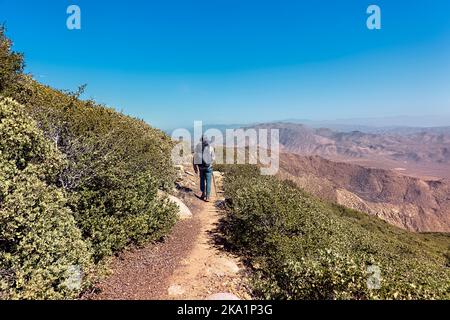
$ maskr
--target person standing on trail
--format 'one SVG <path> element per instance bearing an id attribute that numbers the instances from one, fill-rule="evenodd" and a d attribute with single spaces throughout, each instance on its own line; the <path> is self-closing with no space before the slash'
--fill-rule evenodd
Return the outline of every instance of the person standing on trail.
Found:
<path id="1" fill-rule="evenodd" d="M 212 163 L 214 162 L 215 158 L 214 148 L 211 146 L 211 142 L 206 135 L 203 135 L 200 142 L 196 146 L 194 151 L 193 164 L 194 169 L 195 173 L 200 175 L 200 189 L 202 193 L 201 199 L 207 202 L 210 200 L 212 173 L 213 175 Z"/>

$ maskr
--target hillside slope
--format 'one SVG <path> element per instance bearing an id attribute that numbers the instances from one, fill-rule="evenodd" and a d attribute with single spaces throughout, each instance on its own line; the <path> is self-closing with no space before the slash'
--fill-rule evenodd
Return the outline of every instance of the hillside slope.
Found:
<path id="1" fill-rule="evenodd" d="M 225 174 L 225 193 L 227 201 L 228 217 L 224 227 L 230 245 L 248 259 L 255 273 L 254 292 L 264 298 L 273 299 L 411 299 L 449 298 L 450 284 L 449 254 L 450 236 L 443 234 L 415 234 L 395 227 L 375 217 L 325 202 L 298 189 L 292 182 L 261 176 L 255 166 L 234 166 L 221 167 Z"/>
<path id="2" fill-rule="evenodd" d="M 23 72 L 23 57 L 11 50 L 12 44 L 4 34 L 4 28 L 0 28 L 0 226 L 0 299 L 61 299 L 77 297 L 96 277 L 96 267 L 105 259 L 129 245 L 158 240 L 168 233 L 176 220 L 177 207 L 166 198 L 158 196 L 158 189 L 170 189 L 175 181 L 175 173 L 171 161 L 172 140 L 159 130 L 153 128 L 141 120 L 130 117 L 90 100 L 86 101 L 79 99 L 84 87 L 75 92 L 63 92 L 41 84 Z"/>
<path id="3" fill-rule="evenodd" d="M 450 181 L 444 179 L 440 181 L 427 181 L 417 178 L 405 176 L 389 170 L 367 168 L 357 165 L 327 160 L 318 156 L 304 156 L 282 153 L 280 161 L 280 176 L 294 181 L 302 188 L 322 198 L 378 217 L 396 226 L 413 231 L 419 231 L 450 232 Z"/>

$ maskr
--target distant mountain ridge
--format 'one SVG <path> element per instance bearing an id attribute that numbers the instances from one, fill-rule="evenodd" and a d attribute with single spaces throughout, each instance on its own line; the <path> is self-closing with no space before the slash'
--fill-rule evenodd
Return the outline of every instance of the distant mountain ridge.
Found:
<path id="1" fill-rule="evenodd" d="M 280 177 L 291 180 L 304 189 L 319 197 L 378 217 L 394 225 L 411 231 L 450 232 L 450 180 L 443 179 L 439 181 L 426 181 L 422 179 L 406 176 L 393 171 L 373 168 L 366 168 L 358 165 L 327 160 L 318 156 L 302 156 L 294 154 L 282 153 L 280 160 Z"/>
<path id="2" fill-rule="evenodd" d="M 351 162 L 370 167 L 376 167 L 410 172 L 418 176 L 430 176 L 438 178 L 450 178 L 450 127 L 434 128 L 394 128 L 382 133 L 367 133 L 359 131 L 339 132 L 326 128 L 311 128 L 301 124 L 277 122 L 257 125 L 252 128 L 278 129 L 280 133 L 280 144 L 284 151 L 302 155 L 319 155 L 331 160 Z"/>
<path id="3" fill-rule="evenodd" d="M 409 116 L 405 115 L 403 116 L 384 117 L 362 118 L 354 118 L 330 120 L 288 119 L 273 122 L 276 122 L 302 124 L 315 128 L 326 127 L 338 131 L 347 131 L 382 132 L 390 129 L 405 128 L 427 128 L 450 127 L 450 115 L 444 115 L 434 116 L 430 115 L 426 116 Z"/>
<path id="4" fill-rule="evenodd" d="M 411 231 L 422 232 L 450 232 L 450 127 L 434 128 L 393 128 L 381 133 L 370 133 L 358 131 L 340 132 L 325 128 L 312 128 L 301 124 L 278 122 L 257 125 L 250 127 L 256 129 L 279 129 L 281 150 L 279 176 L 284 179 L 290 179 L 307 191 L 321 198 L 379 217 L 392 224 Z"/>

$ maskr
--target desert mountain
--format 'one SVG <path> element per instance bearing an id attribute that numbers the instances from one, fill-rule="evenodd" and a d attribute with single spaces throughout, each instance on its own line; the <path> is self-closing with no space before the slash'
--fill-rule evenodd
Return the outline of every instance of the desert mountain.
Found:
<path id="1" fill-rule="evenodd" d="M 300 124 L 288 123 L 270 123 L 254 126 L 253 128 L 279 129 L 281 146 L 284 151 L 302 155 L 319 155 L 328 159 L 354 163 L 369 167 L 388 169 L 394 170 L 418 177 L 450 178 L 450 127 L 436 128 L 402 128 L 392 129 L 377 133 L 368 133 L 359 131 L 345 132 L 338 132 L 324 128 L 311 128 Z"/>
<path id="2" fill-rule="evenodd" d="M 291 180 L 309 192 L 317 196 L 342 205 L 374 215 L 396 226 L 413 231 L 428 232 L 450 232 L 450 181 L 443 179 L 439 181 L 433 180 L 428 181 L 413 177 L 406 176 L 395 171 L 365 167 L 348 163 L 331 161 L 318 156 L 301 156 L 296 154 L 282 153 L 280 160 L 280 176 Z"/>

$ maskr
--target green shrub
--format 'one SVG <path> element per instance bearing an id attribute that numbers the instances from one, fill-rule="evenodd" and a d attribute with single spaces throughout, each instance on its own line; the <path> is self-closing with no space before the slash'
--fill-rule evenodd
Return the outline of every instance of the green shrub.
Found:
<path id="1" fill-rule="evenodd" d="M 170 231 L 176 220 L 176 206 L 157 197 L 157 181 L 147 174 L 141 174 L 132 179 L 126 179 L 115 186 L 109 186 L 103 189 L 99 188 L 95 191 L 91 188 L 82 189 L 72 195 L 71 205 L 74 209 L 76 219 L 86 238 L 92 242 L 96 258 L 99 259 L 123 248 L 130 243 L 140 243 L 151 240 L 157 240 Z"/>
<path id="2" fill-rule="evenodd" d="M 13 62 L 22 56 L 10 51 L 10 41 L 2 34 L 1 42 L 11 73 L 15 75 L 8 78 L 9 88 L 3 92 L 23 104 L 29 115 L 36 121 L 39 128 L 64 156 L 67 161 L 63 169 L 56 178 L 55 184 L 66 192 L 69 206 L 85 239 L 92 241 L 95 259 L 99 260 L 105 256 L 121 249 L 130 242 L 142 242 L 144 238 L 150 240 L 159 238 L 174 224 L 176 208 L 155 196 L 158 188 L 168 190 L 174 185 L 175 173 L 171 161 L 172 140 L 160 130 L 154 129 L 141 120 L 129 117 L 91 101 L 83 101 L 78 98 L 83 92 L 84 86 L 74 93 L 62 92 L 38 83 L 30 77 L 20 73 L 21 69 Z"/>
<path id="3" fill-rule="evenodd" d="M 80 267 L 83 272 L 88 266 L 92 256 L 97 261 L 124 248 L 127 244 L 159 239 L 169 231 L 176 219 L 176 206 L 157 196 L 158 189 L 170 190 L 175 180 L 175 173 L 171 161 L 172 140 L 160 130 L 154 129 L 141 120 L 129 117 L 90 100 L 84 101 L 79 98 L 83 92 L 84 86 L 74 93 L 59 91 L 36 82 L 31 76 L 23 74 L 23 56 L 11 50 L 11 41 L 4 35 L 4 28 L 0 28 L 0 94 L 18 101 L 23 107 L 8 100 L 2 100 L 0 163 L 0 222 L 6 226 L 0 232 L 0 277 L 1 295 L 10 298 L 58 298 L 75 296 L 78 290 L 67 290 L 67 277 Z"/>
<path id="4" fill-rule="evenodd" d="M 80 228 L 84 238 L 92 242 L 95 256 L 97 261 L 133 242 L 141 242 L 144 238 L 148 240 L 158 239 L 174 225 L 177 208 L 157 198 L 157 189 L 170 189 L 176 177 L 171 161 L 172 140 L 161 131 L 154 129 L 141 120 L 132 118 L 90 101 L 80 101 L 77 94 L 67 94 L 39 84 L 29 79 L 21 84 L 28 89 L 23 91 L 18 98 L 24 100 L 27 110 L 38 123 L 46 135 L 66 157 L 68 163 L 58 178 L 58 184 L 68 192 L 69 205 Z M 139 220 L 143 225 L 136 225 Z"/>
<path id="5" fill-rule="evenodd" d="M 326 203 L 302 191 L 289 182 L 280 181 L 274 177 L 261 176 L 254 166 L 223 166 L 219 168 L 226 173 L 224 184 L 228 212 L 225 235 L 231 245 L 248 258 L 256 270 L 254 292 L 258 297 L 271 299 L 450 299 L 450 270 L 445 267 L 446 261 L 444 254 L 450 240 L 449 235 L 437 237 L 410 233 L 392 226 L 377 218 L 339 206 Z M 380 288 L 369 287 L 367 281 L 379 281 Z M 372 268 L 380 268 L 380 277 L 374 273 Z"/>
<path id="6" fill-rule="evenodd" d="M 343 256 L 330 250 L 324 250 L 318 249 L 316 257 L 304 257 L 294 260 L 287 260 L 282 264 L 276 264 L 271 266 L 271 278 L 267 279 L 263 277 L 255 281 L 255 291 L 260 295 L 267 299 L 316 299 L 320 300 L 333 299 L 344 299 L 369 298 L 371 293 L 367 291 L 366 282 L 368 275 L 365 269 L 348 255 Z"/>
<path id="7" fill-rule="evenodd" d="M 5 32 L 5 27 L 0 24 L 0 95 L 4 95 L 12 92 L 16 89 L 15 85 L 23 70 L 24 64 L 22 55 L 11 50 L 12 42 L 6 37 Z"/>
<path id="8" fill-rule="evenodd" d="M 90 265 L 90 250 L 82 238 L 71 212 L 67 207 L 64 193 L 52 185 L 65 162 L 52 143 L 46 140 L 34 121 L 26 115 L 23 107 L 8 99 L 0 98 L 0 265 L 0 297 L 16 299 L 39 299 L 75 297 L 80 291 L 81 287 L 73 287 L 68 283 L 73 275 L 74 268 L 79 268 L 81 273 L 87 271 Z"/>

